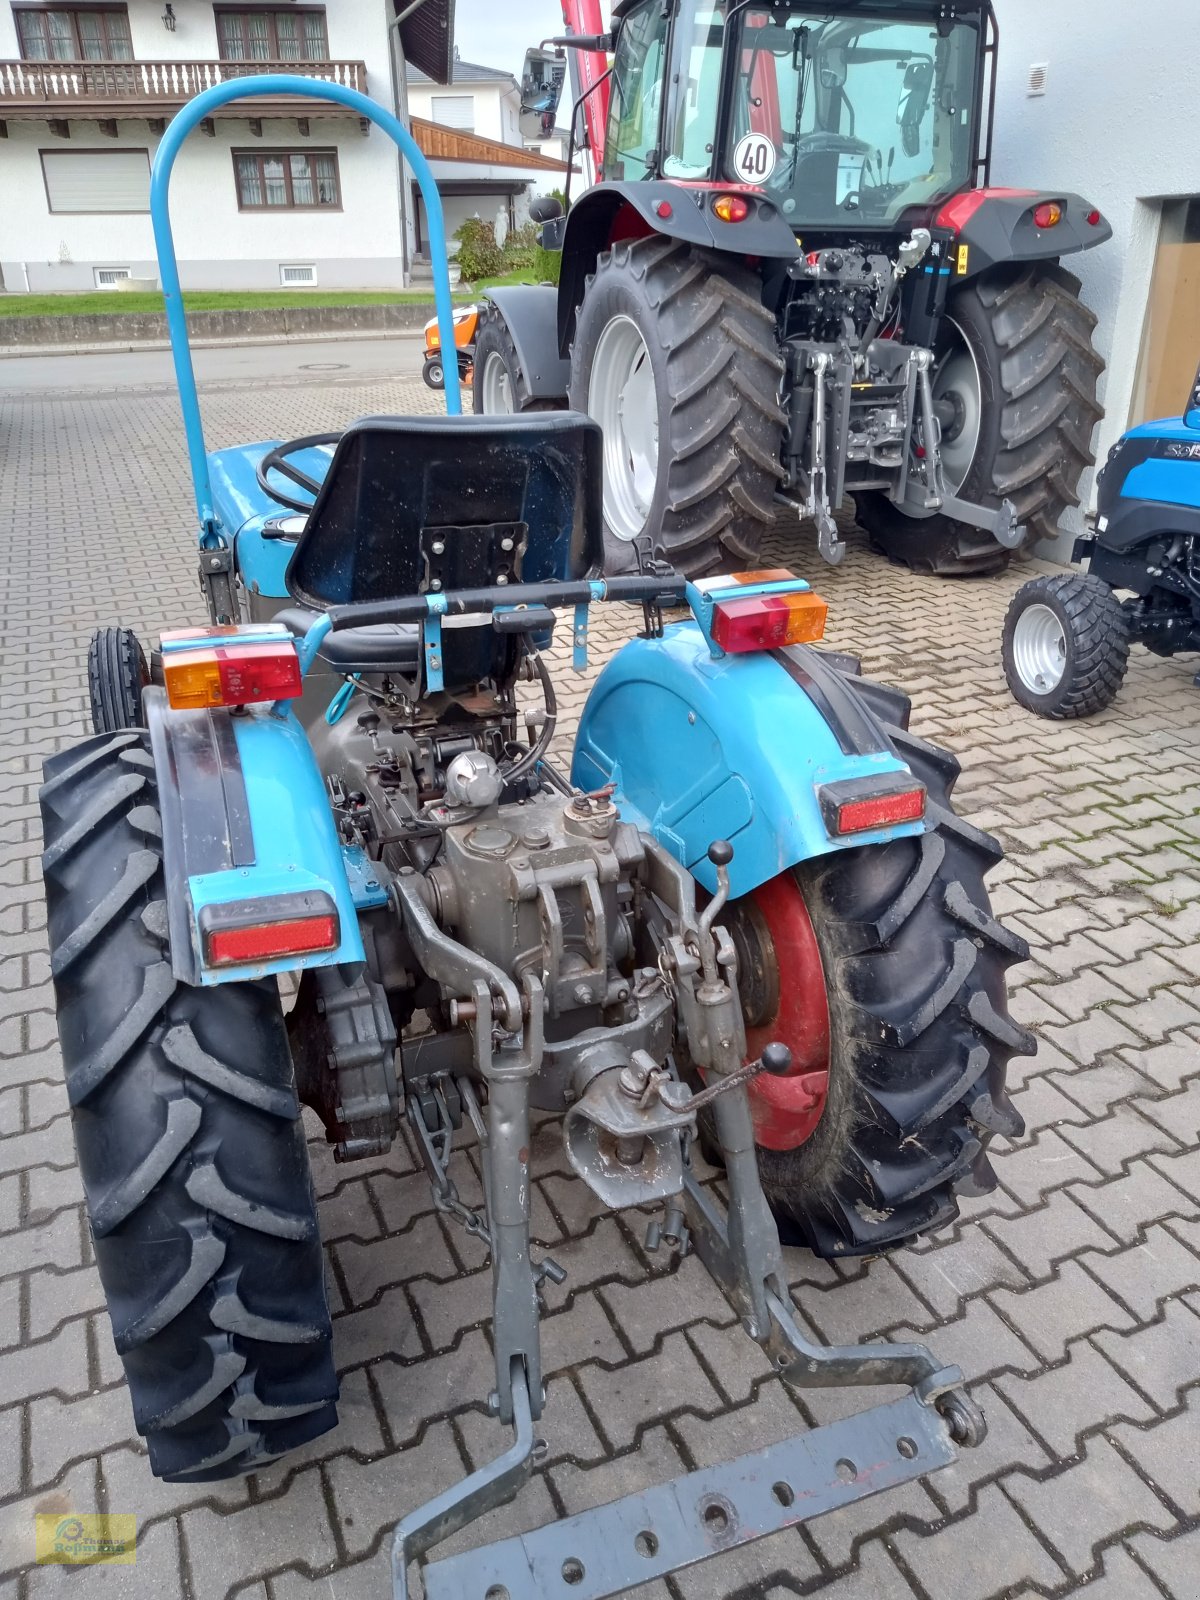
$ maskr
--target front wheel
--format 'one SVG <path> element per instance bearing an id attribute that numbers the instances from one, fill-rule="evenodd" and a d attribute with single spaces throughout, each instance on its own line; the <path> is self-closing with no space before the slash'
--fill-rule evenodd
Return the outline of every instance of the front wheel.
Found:
<path id="1" fill-rule="evenodd" d="M 1081 301 L 1079 280 L 1055 262 L 996 266 L 952 292 L 935 353 L 933 397 L 942 417 L 942 459 L 947 486 L 967 501 L 993 508 L 1010 499 L 1027 531 L 1027 545 L 1056 537 L 1063 512 L 1079 504 L 1080 476 L 1093 459 L 1090 440 L 1102 412 L 1096 393 L 1103 363 L 1091 341 L 1097 318 Z M 1003 569 L 1012 557 L 988 532 L 939 513 L 904 511 L 879 492 L 856 495 L 858 519 L 878 550 L 917 571 L 949 576 L 984 574 Z"/>
<path id="2" fill-rule="evenodd" d="M 425 383 L 434 390 L 443 390 L 445 385 L 443 365 L 441 355 L 426 358 L 422 371 L 422 376 Z"/>
<path id="3" fill-rule="evenodd" d="M 111 626 L 97 629 L 90 641 L 87 660 L 88 683 L 92 725 L 95 733 L 112 733 L 144 725 L 142 694 L 149 682 L 149 672 L 144 652 L 136 634 L 127 627 Z"/>
<path id="4" fill-rule="evenodd" d="M 146 1437 L 152 1471 L 168 1481 L 205 1481 L 245 1474 L 335 1426 L 337 1389 L 313 1186 L 276 980 L 195 989 L 174 979 L 169 954 L 160 815 L 148 733 L 130 730 L 93 739 L 48 760 L 40 796 L 51 960 L 65 1077 L 96 1260 L 139 1431 Z"/>
<path id="5" fill-rule="evenodd" d="M 907 700 L 894 692 L 860 682 L 855 689 L 883 721 L 896 751 L 929 790 L 925 834 L 818 857 L 773 880 L 734 906 L 730 918 L 751 1056 L 774 1038 L 793 1048 L 793 1069 L 787 1078 L 757 1077 L 750 1087 L 762 1183 L 785 1243 L 803 1244 L 826 1258 L 883 1252 L 955 1219 L 959 1198 L 990 1192 L 997 1182 L 986 1152 L 994 1135 L 1019 1136 L 1024 1124 L 1005 1093 L 1006 1068 L 1011 1055 L 1033 1053 L 1033 1039 L 1008 1016 L 1005 970 L 1028 955 L 1023 941 L 1000 926 L 991 912 L 983 877 L 1002 854 L 993 840 L 955 815 L 949 799 L 959 770 L 955 757 L 907 733 Z"/>
<path id="6" fill-rule="evenodd" d="M 1107 584 L 1091 574 L 1071 573 L 1033 578 L 1018 591 L 1008 609 L 1003 630 L 1002 655 L 1006 679 L 1014 698 L 1028 709 L 1055 721 L 1091 716 L 1111 705 L 1123 683 L 1129 656 L 1129 628 L 1126 613 Z"/>

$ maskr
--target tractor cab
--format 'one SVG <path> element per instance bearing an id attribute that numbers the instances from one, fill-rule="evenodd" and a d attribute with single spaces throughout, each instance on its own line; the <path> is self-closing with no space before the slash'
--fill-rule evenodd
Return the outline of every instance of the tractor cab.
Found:
<path id="1" fill-rule="evenodd" d="M 983 34 L 978 7 L 946 20 L 933 5 L 894 7 L 864 16 L 857 5 L 787 8 L 750 6 L 737 11 L 725 28 L 710 0 L 686 0 L 672 23 L 653 2 L 626 8 L 617 35 L 603 171 L 606 181 L 650 177 L 748 185 L 765 191 L 786 218 L 805 228 L 891 227 L 906 208 L 942 200 L 971 183 L 975 172 Z"/>

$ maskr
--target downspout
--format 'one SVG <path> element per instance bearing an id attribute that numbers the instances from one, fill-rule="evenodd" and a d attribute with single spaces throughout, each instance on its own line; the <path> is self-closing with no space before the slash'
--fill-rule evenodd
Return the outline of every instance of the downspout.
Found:
<path id="1" fill-rule="evenodd" d="M 400 67 L 403 49 L 399 31 L 403 23 L 425 4 L 427 0 L 412 0 L 409 4 L 389 22 L 389 62 L 392 85 L 393 108 L 396 116 L 405 126 L 410 128 L 405 77 Z M 409 180 L 403 154 L 397 149 L 399 182 L 398 187 L 399 220 L 402 257 L 402 275 L 404 287 L 408 287 L 412 278 L 407 226 L 407 195 Z"/>

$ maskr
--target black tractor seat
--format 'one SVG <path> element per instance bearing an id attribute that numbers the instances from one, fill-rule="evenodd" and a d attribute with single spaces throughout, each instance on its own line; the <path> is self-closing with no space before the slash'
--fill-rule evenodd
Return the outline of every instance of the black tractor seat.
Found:
<path id="1" fill-rule="evenodd" d="M 420 654 L 419 627 L 411 624 L 377 624 L 333 632 L 327 635 L 318 652 L 319 659 L 340 673 L 395 671 L 411 677 L 417 672 Z M 272 620 L 285 625 L 297 639 L 303 638 L 320 613 L 294 604 L 276 613 Z"/>

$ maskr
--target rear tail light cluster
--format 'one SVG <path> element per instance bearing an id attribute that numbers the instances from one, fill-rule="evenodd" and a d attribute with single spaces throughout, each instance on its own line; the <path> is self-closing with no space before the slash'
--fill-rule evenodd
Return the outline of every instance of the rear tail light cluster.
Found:
<path id="1" fill-rule="evenodd" d="M 831 836 L 840 837 L 923 820 L 927 798 L 925 786 L 908 773 L 889 773 L 878 777 L 859 778 L 821 786 L 818 791 L 818 799 L 826 826 Z"/>
<path id="2" fill-rule="evenodd" d="M 1033 219 L 1036 227 L 1040 230 L 1047 230 L 1057 226 L 1063 217 L 1063 207 L 1057 202 L 1052 201 L 1042 203 L 1033 209 Z"/>
<path id="3" fill-rule="evenodd" d="M 281 625 L 270 624 L 243 628 L 233 626 L 178 630 L 161 635 L 164 686 L 172 709 L 204 709 L 294 698 L 302 693 L 301 671 L 294 637 Z"/>
<path id="4" fill-rule="evenodd" d="M 750 213 L 750 204 L 742 195 L 724 193 L 715 197 L 712 203 L 712 210 L 719 219 L 728 223 L 737 223 L 747 219 Z"/>
<path id="5" fill-rule="evenodd" d="M 302 892 L 203 906 L 198 916 L 204 965 L 210 968 L 262 964 L 281 958 L 336 949 L 340 942 L 340 922 L 332 897 L 323 892 Z"/>
<path id="6" fill-rule="evenodd" d="M 713 595 L 710 633 L 713 641 L 721 650 L 731 654 L 774 650 L 788 645 L 813 642 L 823 637 L 828 607 L 827 602 L 810 590 L 807 584 L 782 568 L 699 581 L 695 587 Z M 735 589 L 761 585 L 765 592 L 738 595 Z"/>

